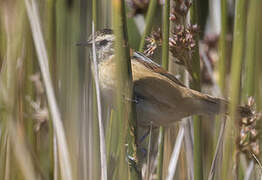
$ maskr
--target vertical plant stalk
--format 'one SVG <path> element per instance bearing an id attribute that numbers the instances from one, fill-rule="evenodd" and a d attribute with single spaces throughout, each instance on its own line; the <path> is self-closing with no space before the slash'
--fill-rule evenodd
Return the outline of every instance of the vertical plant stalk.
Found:
<path id="1" fill-rule="evenodd" d="M 194 171 L 193 148 L 193 139 L 191 131 L 193 125 L 192 121 L 192 117 L 190 117 L 182 120 L 184 124 L 184 130 L 185 128 L 184 137 L 186 153 L 186 161 L 188 169 L 187 171 L 188 177 L 188 179 L 193 179 L 194 175 Z"/>
<path id="2" fill-rule="evenodd" d="M 1 49 L 4 55 L 1 63 L 0 86 L 1 87 L 0 94 L 1 116 L 1 129 L 0 135 L 1 140 L 0 145 L 1 154 L 0 158 L 4 161 L 0 161 L 1 173 L 0 178 L 7 180 L 14 178 L 33 180 L 40 176 L 36 170 L 33 159 L 27 145 L 25 137 L 24 126 L 19 120 L 19 110 L 18 90 L 19 70 L 18 65 L 24 63 L 24 43 L 23 33 L 19 32 L 26 29 L 23 22 L 25 19 L 24 13 L 24 8 L 19 1 L 14 1 L 12 2 L 1 2 L 1 17 L 0 22 L 3 29 L 3 34 L 5 37 L 5 49 Z M 14 11 L 14 14 L 10 15 L 10 10 Z M 16 172 L 19 168 L 19 174 Z"/>
<path id="3" fill-rule="evenodd" d="M 167 180 L 172 180 L 174 177 L 176 169 L 176 167 L 178 163 L 179 155 L 181 148 L 183 140 L 185 130 L 185 126 L 184 122 L 181 122 L 179 126 L 179 131 L 177 136 L 175 145 L 174 146 L 172 154 L 169 165 L 168 170 L 168 175 L 166 179 Z"/>
<path id="4" fill-rule="evenodd" d="M 201 135 L 202 129 L 202 124 L 200 116 L 195 116 L 193 117 L 194 135 L 194 178 L 195 180 L 199 180 L 203 179 L 203 166 L 202 159 L 203 161 L 202 154 L 202 133 Z M 193 86 L 191 87 L 197 87 L 199 85 L 195 84 L 197 86 Z M 192 88 L 194 89 L 196 88 Z"/>
<path id="5" fill-rule="evenodd" d="M 166 0 L 164 6 L 163 29 L 162 40 L 163 38 L 162 51 L 162 64 L 163 68 L 167 70 L 168 69 L 169 55 L 169 31 L 170 23 L 169 19 L 170 9 L 170 0 Z M 157 176 L 158 180 L 161 180 L 163 175 L 163 160 L 164 142 L 164 133 L 165 135 L 164 127 L 160 127 L 159 136 L 159 140 L 158 151 L 158 161 L 157 172 Z"/>
<path id="6" fill-rule="evenodd" d="M 97 106 L 98 108 L 97 102 L 97 98 L 95 86 L 95 83 L 91 78 L 86 81 L 90 83 L 89 86 L 89 98 L 88 102 L 89 108 L 89 118 L 90 120 L 88 124 L 88 128 L 89 130 L 88 135 L 89 141 L 88 146 L 90 147 L 94 147 L 90 150 L 89 151 L 88 156 L 89 164 L 88 164 L 90 168 L 88 170 L 88 175 L 89 179 L 100 178 L 101 176 L 101 171 L 102 173 L 100 166 L 101 162 L 100 151 L 98 153 L 97 150 L 101 148 L 99 146 L 100 142 L 99 138 L 99 128 L 98 117 L 98 113 Z"/>
<path id="7" fill-rule="evenodd" d="M 2 44 L 0 49 L 2 56 L 1 66 L 0 85 L 1 89 L 0 93 L 1 115 L 1 125 L 0 136 L 5 140 L 4 144 L 1 143 L 0 159 L 5 159 L 5 162 L 0 162 L 1 170 L 0 179 L 4 179 L 8 180 L 9 178 L 34 180 L 35 179 L 41 177 L 41 172 L 36 165 L 33 157 L 32 156 L 31 150 L 34 150 L 35 145 L 32 137 L 34 136 L 33 128 L 29 122 L 31 121 L 30 116 L 25 123 L 24 118 L 24 112 L 29 113 L 27 104 L 23 101 L 27 90 L 26 85 L 31 84 L 25 82 L 25 72 L 28 67 L 32 65 L 32 59 L 27 50 L 32 46 L 28 46 L 27 36 L 23 33 L 29 28 L 24 22 L 26 18 L 24 3 L 20 1 L 5 2 L 1 2 L 1 17 L 0 21 L 1 25 L 1 38 Z M 28 148 L 28 143 L 31 143 L 30 151 Z M 26 131 L 30 128 L 31 131 Z M 3 152 L 3 147 L 6 151 Z"/>
<path id="8" fill-rule="evenodd" d="M 256 28 L 257 30 L 256 23 L 257 18 L 256 20 L 257 8 L 257 1 L 259 0 L 252 0 L 254 1 L 250 1 L 249 4 L 246 28 L 247 32 L 246 39 L 245 57 L 246 65 L 246 80 L 245 89 L 246 95 L 245 99 L 250 96 L 254 96 L 255 86 L 255 73 L 256 75 L 255 68 L 256 67 L 255 60 L 255 55 L 256 35 Z"/>
<path id="9" fill-rule="evenodd" d="M 58 173 L 59 175 L 58 171 L 59 167 L 58 166 L 58 162 L 57 147 L 57 143 L 56 136 L 54 136 L 53 139 L 53 161 L 54 165 L 52 166 L 53 168 L 53 178 L 54 180 L 58 180 Z"/>
<path id="10" fill-rule="evenodd" d="M 153 20 L 155 13 L 157 5 L 157 0 L 150 0 L 148 11 L 146 15 L 146 23 L 143 35 L 142 36 L 139 47 L 139 51 L 142 52 L 144 47 L 145 42 L 145 38 L 147 37 L 151 30 L 153 24 Z"/>
<path id="11" fill-rule="evenodd" d="M 202 180 L 203 178 L 203 168 L 202 159 L 203 161 L 202 154 L 202 134 L 201 136 L 202 129 L 201 120 L 200 116 L 195 116 L 193 117 L 194 135 L 194 179 L 197 180 Z M 192 77 L 192 82 L 191 86 L 193 90 L 201 91 L 200 72 L 200 65 L 199 48 L 198 44 L 199 34 L 196 38 L 196 46 L 195 50 L 192 55 L 192 70 L 193 68 Z M 197 6 L 196 2 L 199 2 L 197 1 L 193 1 L 193 2 L 190 13 L 191 13 L 191 23 L 194 24 L 198 24 L 198 17 Z"/>
<path id="12" fill-rule="evenodd" d="M 262 60 L 261 62 L 262 57 L 262 53 L 261 49 L 262 45 L 262 30 L 261 32 L 262 26 L 262 22 L 260 18 L 257 18 L 257 22 L 256 20 L 257 25 L 257 29 L 260 29 L 260 31 L 257 31 L 256 34 L 256 49 L 255 47 L 256 53 L 255 52 L 256 62 L 256 75 L 257 77 L 261 77 L 262 75 L 262 68 L 261 70 L 262 64 Z M 262 83 L 261 78 L 256 78 L 255 85 L 255 89 L 256 107 L 259 111 L 260 110 L 262 109 Z M 262 12 L 259 10 L 257 10 L 257 17 L 261 17 L 262 16 Z M 258 1 L 257 3 L 257 7 L 262 7 L 262 1 Z M 259 124 L 260 130 L 262 126 L 262 124 L 261 120 Z M 259 138 L 259 144 L 261 144 L 262 142 L 262 138 Z"/>
<path id="13" fill-rule="evenodd" d="M 225 87 L 226 69 L 226 53 L 227 55 L 226 48 L 226 43 L 227 25 L 227 0 L 220 0 L 221 6 L 221 29 L 219 41 L 219 82 L 220 88 L 223 95 L 225 92 Z"/>
<path id="14" fill-rule="evenodd" d="M 47 96 L 47 98 L 52 117 L 55 134 L 57 138 L 59 157 L 61 172 L 62 179 L 67 180 L 71 180 L 73 179 L 68 147 L 61 118 L 60 111 L 59 111 L 55 96 L 54 91 L 51 80 L 49 69 L 48 61 L 48 57 L 45 46 L 43 36 L 40 25 L 40 21 L 38 15 L 36 6 L 35 1 L 25 0 L 26 7 L 26 11 L 28 16 L 31 27 L 33 37 L 37 53 L 39 65 L 41 70 L 42 75 Z"/>
<path id="15" fill-rule="evenodd" d="M 213 180 L 216 176 L 216 174 L 218 174 L 219 165 L 221 161 L 223 153 L 222 154 L 223 150 L 223 142 L 224 144 L 223 138 L 224 140 L 224 134 L 226 122 L 226 115 L 223 120 L 222 118 L 221 126 L 218 139 L 217 142 L 217 144 L 214 156 L 211 167 L 209 173 L 208 180 Z"/>
<path id="16" fill-rule="evenodd" d="M 162 176 L 163 172 L 163 160 L 164 144 L 164 128 L 162 127 L 160 127 L 159 134 L 158 150 L 158 156 L 157 154 L 158 159 L 157 172 L 157 179 L 160 180 L 161 180 L 163 175 Z"/>
<path id="17" fill-rule="evenodd" d="M 237 147 L 235 143 L 239 129 L 239 123 L 235 120 L 236 111 L 236 107 L 239 103 L 240 91 L 240 86 L 241 68 L 243 55 L 244 41 L 245 18 L 246 0 L 237 0 L 235 6 L 235 19 L 233 39 L 233 43 L 231 71 L 231 87 L 230 92 L 231 104 L 229 105 L 230 119 L 226 127 L 226 133 L 227 137 L 226 142 L 225 153 L 224 151 L 225 157 L 223 163 L 222 179 L 226 179 L 232 176 L 232 170 L 233 174 L 237 176 L 236 170 L 238 169 Z M 233 166 L 230 162 L 234 162 Z M 237 167 L 234 170 L 233 167 Z"/>
<path id="18" fill-rule="evenodd" d="M 196 47 L 192 55 L 192 66 L 193 70 L 192 75 L 192 85 L 191 85 L 194 90 L 201 91 L 201 86 L 200 69 L 200 64 L 199 47 L 198 43 L 199 37 L 199 35 L 197 35 L 196 38 Z M 190 13 L 191 15 L 191 24 L 197 24 L 198 16 L 196 1 L 194 1 L 192 5 Z"/>
<path id="19" fill-rule="evenodd" d="M 98 77 L 98 69 L 97 64 L 98 64 L 96 56 L 95 47 L 95 39 L 94 41 L 95 35 L 95 31 L 97 28 L 97 2 L 96 0 L 92 0 L 92 38 L 93 36 L 92 45 L 92 50 L 94 66 L 95 80 L 93 86 L 93 88 L 95 84 L 95 89 L 96 91 L 97 92 L 92 95 L 96 95 L 96 102 L 98 103 L 93 103 L 97 105 L 97 109 L 99 133 L 100 153 L 101 174 L 101 178 L 102 180 L 106 180 L 108 179 L 107 170 L 107 158 L 106 145 L 104 133 L 104 129 L 102 119 L 102 111 L 101 100 L 101 96 Z M 96 124 L 94 121 L 94 126 L 95 128 Z"/>
<path id="20" fill-rule="evenodd" d="M 218 47 L 219 59 L 218 65 L 219 75 L 218 83 L 219 85 L 220 96 L 225 96 L 226 90 L 226 82 L 227 66 L 226 66 L 228 58 L 227 57 L 227 44 L 226 40 L 227 32 L 227 0 L 220 0 L 220 10 L 221 14 L 220 19 L 221 28 Z M 222 117 L 223 116 L 218 116 L 217 118 L 216 116 L 215 127 L 215 136 L 214 141 L 215 139 L 216 145 L 214 155 L 208 178 L 210 180 L 216 178 L 220 179 L 221 177 L 221 165 L 223 153 L 224 138 L 225 130 L 226 118 Z M 218 127 L 220 127 L 220 131 L 219 129 Z"/>
<path id="21" fill-rule="evenodd" d="M 99 125 L 99 129 L 100 147 L 100 152 L 101 170 L 101 179 L 103 180 L 107 180 L 107 165 L 106 150 L 105 141 L 103 124 L 102 119 L 101 99 L 99 84 L 98 75 L 98 71 L 96 54 L 95 47 L 95 42 L 94 38 L 95 34 L 94 25 L 94 21 L 92 24 L 92 38 L 93 36 L 92 45 L 92 50 L 94 65 L 95 79 L 95 83 L 97 99 L 97 108 Z"/>
<path id="22" fill-rule="evenodd" d="M 257 31 L 256 40 L 256 72 L 257 77 L 261 77 L 262 75 L 261 66 L 262 68 L 262 60 L 261 62 L 262 57 L 262 53 L 261 49 L 262 45 L 262 31 Z M 260 78 L 260 80 L 256 79 L 255 88 L 256 106 L 257 109 L 261 110 L 262 108 L 262 92 L 261 94 L 262 86 L 262 82 Z M 262 29 L 262 24 L 261 19 L 258 18 L 257 20 L 257 25 L 258 29 Z M 262 3 L 260 0 L 257 5 L 258 7 L 262 7 Z M 261 17 L 262 13 L 261 11 L 257 11 L 258 15 L 258 17 Z M 260 130 L 262 126 L 262 122 L 260 120 L 259 124 Z M 259 144 L 261 144 L 262 140 L 262 138 L 259 138 Z M 262 169 L 262 166 L 260 166 L 260 169 Z"/>
<path id="23" fill-rule="evenodd" d="M 96 84 L 97 80 L 93 81 L 91 79 L 87 82 L 91 83 L 89 85 L 92 90 L 90 91 L 92 92 L 90 98 L 92 95 L 91 105 L 92 103 L 90 110 L 92 111 L 92 115 L 90 119 L 90 133 L 92 134 L 92 138 L 90 138 L 90 143 L 95 151 L 94 150 L 91 156 L 90 154 L 90 161 L 96 161 L 89 166 L 93 168 L 89 170 L 89 177 L 99 177 L 101 172 L 102 175 L 101 178 L 108 178 L 107 168 L 107 161 L 103 161 L 106 159 L 101 151 L 102 150 L 106 154 L 108 149 L 104 149 L 105 143 L 104 130 L 103 123 L 101 124 L 99 119 L 102 114 L 105 115 L 101 109 L 101 100 L 98 100 L 98 93 L 97 89 Z M 93 33 L 93 25 L 94 27 L 94 31 L 96 31 L 98 26 L 97 17 L 97 0 L 90 0 L 90 1 L 92 5 L 92 18 L 91 16 L 92 22 L 91 24 L 92 28 L 92 35 Z M 96 162 L 98 156 L 100 158 L 100 162 Z M 101 149 L 98 153 L 96 149 Z M 99 97 L 101 97 L 100 94 L 100 89 L 99 92 Z M 99 165 L 101 166 L 101 170 L 99 169 Z M 107 159 L 107 154 L 105 155 Z M 99 144 L 103 144 L 102 146 Z M 99 106 L 99 111 L 98 109 Z M 101 125 L 101 130 L 100 128 Z"/>
<path id="24" fill-rule="evenodd" d="M 94 29 L 97 30 L 97 0 L 92 0 L 92 20 L 94 25 Z"/>
<path id="25" fill-rule="evenodd" d="M 163 26 L 163 32 L 162 37 L 163 41 L 162 48 L 162 67 L 167 70 L 168 69 L 169 57 L 169 31 L 170 23 L 169 19 L 170 11 L 170 0 L 166 0 L 164 5 L 164 9 Z"/>
<path id="26" fill-rule="evenodd" d="M 13 147 L 14 153 L 15 156 L 17 160 L 25 179 L 32 180 L 33 180 L 37 179 L 38 175 L 35 171 L 33 160 L 30 153 L 29 152 L 28 148 L 27 150 L 25 139 L 20 135 L 18 129 L 20 128 L 14 123 L 14 119 L 12 119 L 12 115 L 10 115 L 6 118 L 8 118 L 7 127 L 9 134 L 11 146 Z M 26 161 L 27 165 L 25 166 L 24 162 L 25 163 Z"/>
<path id="27" fill-rule="evenodd" d="M 136 131 L 135 108 L 132 108 L 132 101 L 128 100 L 133 98 L 132 72 L 131 65 L 129 50 L 126 23 L 125 4 L 124 0 L 113 0 L 112 2 L 113 10 L 113 28 L 115 36 L 115 53 L 117 71 L 116 77 L 118 78 L 117 83 L 117 100 L 117 119 L 119 134 L 117 154 L 118 158 L 119 165 L 117 170 L 118 172 L 118 178 L 126 177 L 128 173 L 128 179 L 140 179 L 140 174 L 136 170 L 134 166 L 129 166 L 126 162 L 126 157 L 130 158 L 137 163 L 136 148 L 136 136 L 135 138 Z M 127 147 L 124 145 L 127 144 Z"/>
<path id="28" fill-rule="evenodd" d="M 4 178 L 8 180 L 10 175 L 10 168 L 11 170 L 10 165 L 10 159 L 11 161 L 10 154 L 10 143 L 7 136 L 5 134 L 4 136 L 6 137 L 4 138 L 6 142 L 5 141 L 5 146 L 4 146 L 6 149 L 5 154 L 4 154 L 6 158 L 5 159 L 5 166 L 3 170 L 4 170 Z"/>
<path id="29" fill-rule="evenodd" d="M 57 65 L 56 53 L 57 51 L 56 46 L 57 48 L 56 33 L 56 21 L 55 17 L 56 13 L 55 6 L 55 2 L 53 1 L 48 1 L 46 2 L 47 6 L 46 10 L 47 8 L 46 14 L 48 15 L 47 20 L 48 24 L 47 25 L 47 35 L 48 39 L 47 44 L 47 50 L 49 53 L 50 57 L 49 59 L 52 77 L 55 92 L 57 92 L 58 88 Z M 57 144 L 55 140 L 56 136 L 55 138 L 54 131 L 52 121 L 49 120 L 48 123 L 49 129 L 50 127 L 49 134 L 49 167 L 50 165 L 49 172 L 51 174 L 53 174 L 53 179 L 56 180 L 58 179 L 58 166 L 57 161 L 58 163 L 57 148 Z"/>
<path id="30" fill-rule="evenodd" d="M 152 134 L 152 123 L 151 123 L 149 131 L 149 140 L 148 144 L 147 157 L 147 163 L 146 178 L 144 179 L 149 180 L 150 178 L 149 179 L 150 175 L 150 156 L 151 148 Z"/>
<path id="31" fill-rule="evenodd" d="M 244 180 L 250 180 L 252 176 L 252 172 L 254 171 L 254 164 L 255 164 L 253 160 L 251 160 L 251 161 L 248 166 L 248 167 L 245 171 L 245 175 Z"/>

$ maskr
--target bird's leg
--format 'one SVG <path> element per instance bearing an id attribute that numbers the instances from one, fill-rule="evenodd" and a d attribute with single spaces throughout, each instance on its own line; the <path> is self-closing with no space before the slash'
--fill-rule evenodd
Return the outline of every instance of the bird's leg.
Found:
<path id="1" fill-rule="evenodd" d="M 149 133 L 150 135 L 150 129 L 152 128 L 148 128 L 148 129 L 144 135 L 142 135 L 142 137 L 138 139 L 138 146 L 140 150 L 143 155 L 144 158 L 147 154 L 147 149 L 145 147 L 141 146 L 141 145 L 145 139 L 147 136 L 148 138 Z"/>
<path id="2" fill-rule="evenodd" d="M 150 133 L 150 129 L 152 128 L 149 127 L 145 134 L 140 138 L 138 142 L 140 143 L 138 144 L 141 144 L 149 134 Z"/>

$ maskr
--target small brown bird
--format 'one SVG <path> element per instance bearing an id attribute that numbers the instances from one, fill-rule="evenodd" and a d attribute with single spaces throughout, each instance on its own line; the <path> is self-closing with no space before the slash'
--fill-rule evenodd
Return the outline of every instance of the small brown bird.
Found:
<path id="1" fill-rule="evenodd" d="M 212 115 L 220 113 L 226 113 L 225 109 L 228 103 L 226 100 L 220 98 L 216 98 L 190 89 L 185 86 L 173 75 L 169 73 L 153 61 L 141 53 L 135 52 L 131 60 L 135 100 L 136 104 L 137 120 L 138 124 L 142 126 L 149 126 L 152 121 L 153 126 L 166 126 L 172 123 L 180 120 L 185 117 L 193 115 Z M 108 102 L 112 104 L 116 87 L 116 62 L 114 58 L 114 36 L 112 30 L 108 29 L 104 29 L 96 33 L 94 38 L 98 65 L 99 82 L 102 94 L 102 97 Z M 237 109 L 238 115 L 245 117 L 251 115 L 251 111 L 246 107 L 239 106 Z M 93 37 L 91 37 L 86 43 L 81 43 L 78 45 L 91 45 Z"/>

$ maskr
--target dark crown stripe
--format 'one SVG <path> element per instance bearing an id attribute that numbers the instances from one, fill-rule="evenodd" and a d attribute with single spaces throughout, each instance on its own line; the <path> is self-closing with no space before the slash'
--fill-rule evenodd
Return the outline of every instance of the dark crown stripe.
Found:
<path id="1" fill-rule="evenodd" d="M 96 40 L 96 37 L 106 35 L 113 34 L 113 30 L 109 29 L 110 28 L 106 28 L 101 30 L 100 30 L 95 33 L 94 37 Z M 88 41 L 92 40 L 92 34 L 91 34 L 88 39 Z"/>
<path id="2" fill-rule="evenodd" d="M 97 33 L 106 35 L 109 34 L 113 34 L 113 31 L 110 29 L 106 28 L 101 30 Z"/>

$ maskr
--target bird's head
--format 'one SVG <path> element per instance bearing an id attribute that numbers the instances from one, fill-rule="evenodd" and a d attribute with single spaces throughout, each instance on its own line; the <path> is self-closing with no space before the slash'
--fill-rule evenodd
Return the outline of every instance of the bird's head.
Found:
<path id="1" fill-rule="evenodd" d="M 112 30 L 110 29 L 105 29 L 98 31 L 94 34 L 94 38 L 93 35 L 91 35 L 89 36 L 88 41 L 79 43 L 76 45 L 85 46 L 89 46 L 90 48 L 91 56 L 93 53 L 92 54 L 92 49 L 93 39 L 94 41 L 96 54 L 98 62 L 100 62 L 106 60 L 112 55 L 114 54 L 114 40 L 115 38 Z"/>

